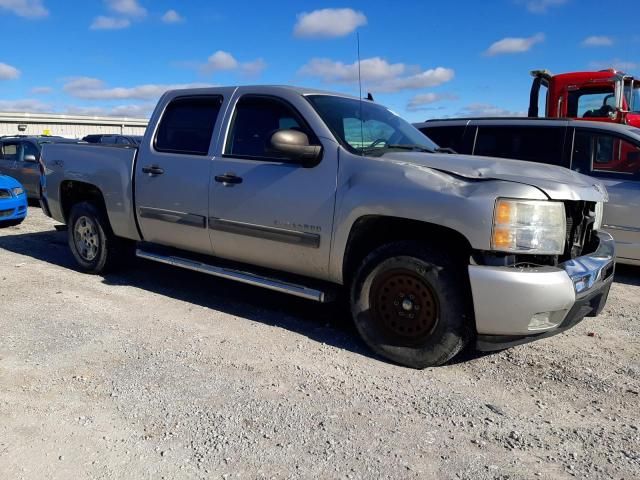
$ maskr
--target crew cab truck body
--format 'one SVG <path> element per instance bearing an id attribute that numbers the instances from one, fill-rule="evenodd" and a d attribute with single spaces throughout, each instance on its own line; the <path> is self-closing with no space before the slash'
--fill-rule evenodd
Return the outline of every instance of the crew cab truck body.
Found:
<path id="1" fill-rule="evenodd" d="M 597 315 L 605 304 L 613 274 L 614 245 L 610 235 L 599 231 L 601 203 L 606 201 L 606 189 L 589 178 L 560 167 L 498 159 L 444 154 L 415 128 L 382 106 L 341 95 L 291 87 L 260 86 L 195 89 L 168 92 L 160 100 L 139 149 L 88 145 L 46 145 L 44 150 L 43 207 L 51 217 L 68 225 L 69 245 L 79 265 L 88 272 L 99 273 L 114 266 L 133 251 L 141 257 L 324 302 L 336 288 L 349 289 L 352 314 L 358 331 L 371 349 L 395 362 L 418 368 L 445 363 L 473 340 L 479 349 L 497 349 L 564 331 L 588 315 Z"/>

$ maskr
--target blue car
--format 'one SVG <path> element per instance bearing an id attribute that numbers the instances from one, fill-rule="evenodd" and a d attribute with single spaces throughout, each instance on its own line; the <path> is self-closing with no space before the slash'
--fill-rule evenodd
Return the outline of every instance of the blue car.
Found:
<path id="1" fill-rule="evenodd" d="M 28 209 L 27 206 L 27 196 L 25 191 L 21 184 L 16 180 L 8 176 L 0 175 L 0 228 L 18 225 L 26 218 Z"/>

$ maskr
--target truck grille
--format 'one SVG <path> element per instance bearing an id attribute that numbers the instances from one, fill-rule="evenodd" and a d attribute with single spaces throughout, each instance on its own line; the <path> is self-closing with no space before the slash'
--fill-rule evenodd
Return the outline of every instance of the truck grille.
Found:
<path id="1" fill-rule="evenodd" d="M 596 219 L 596 202 L 572 201 L 565 201 L 565 207 L 567 222 L 567 234 L 564 254 L 559 259 L 560 262 L 575 258 L 592 252 L 595 247 L 594 242 L 594 237 L 593 226 Z"/>

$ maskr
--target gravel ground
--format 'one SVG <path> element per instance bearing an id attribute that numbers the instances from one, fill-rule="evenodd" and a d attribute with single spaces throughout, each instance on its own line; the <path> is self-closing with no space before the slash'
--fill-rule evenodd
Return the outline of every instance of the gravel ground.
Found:
<path id="1" fill-rule="evenodd" d="M 564 335 L 490 355 L 469 353 L 447 366 L 419 371 L 399 367 L 374 357 L 359 341 L 346 314 L 336 307 L 327 307 L 169 267 L 140 261 L 123 273 L 102 277 L 78 273 L 66 245 L 66 236 L 36 208 L 30 208 L 30 218 L 22 225 L 0 231 L 0 479 L 241 478 L 431 478 L 446 479 L 595 478 L 640 479 L 640 268 L 619 268 L 606 311 L 598 318 L 589 318 Z"/>

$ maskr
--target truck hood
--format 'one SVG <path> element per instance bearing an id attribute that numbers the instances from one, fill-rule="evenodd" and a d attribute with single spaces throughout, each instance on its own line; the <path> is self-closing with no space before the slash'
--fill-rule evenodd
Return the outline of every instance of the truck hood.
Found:
<path id="1" fill-rule="evenodd" d="M 591 201 L 595 202 L 608 201 L 608 195 L 604 184 L 595 179 L 562 167 L 538 163 L 489 157 L 449 154 L 434 154 L 418 152 L 390 152 L 379 158 L 383 160 L 400 164 L 407 167 L 428 168 L 450 173 L 469 179 L 480 180 L 501 180 L 519 183 L 533 186 L 541 190 L 551 199 L 556 200 Z"/>

